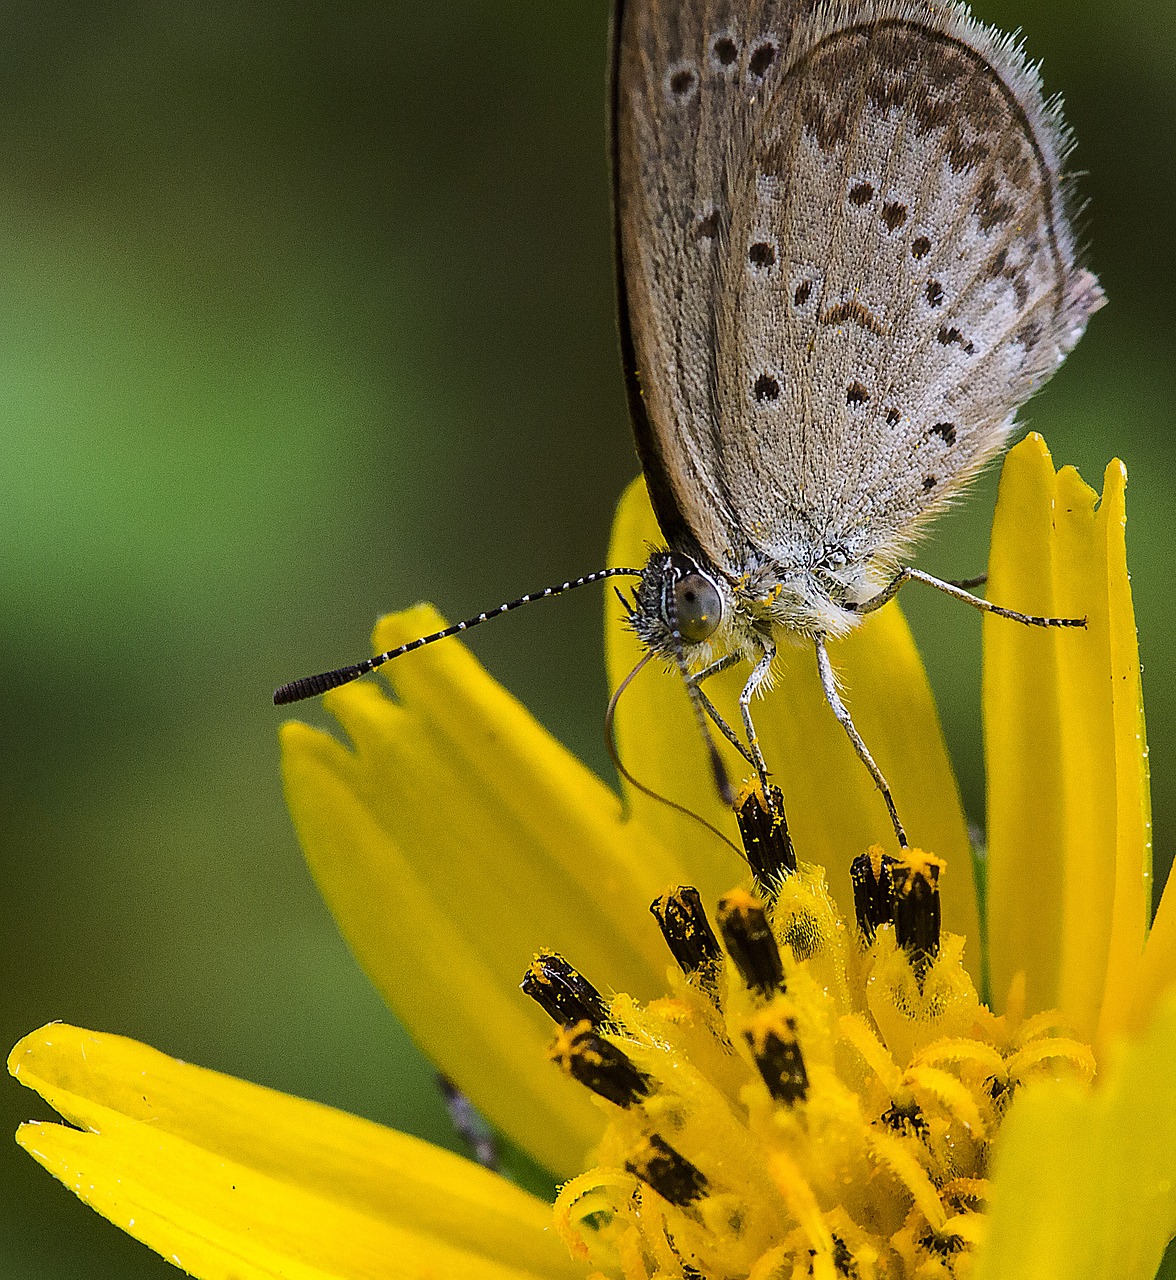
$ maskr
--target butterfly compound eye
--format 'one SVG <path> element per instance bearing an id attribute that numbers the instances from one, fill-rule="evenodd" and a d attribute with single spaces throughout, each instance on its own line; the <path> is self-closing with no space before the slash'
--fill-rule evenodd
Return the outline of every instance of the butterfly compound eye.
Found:
<path id="1" fill-rule="evenodd" d="M 722 600 L 714 583 L 701 572 L 686 573 L 674 586 L 674 595 L 678 630 L 684 640 L 693 643 L 705 641 L 717 630 L 722 617 Z"/>

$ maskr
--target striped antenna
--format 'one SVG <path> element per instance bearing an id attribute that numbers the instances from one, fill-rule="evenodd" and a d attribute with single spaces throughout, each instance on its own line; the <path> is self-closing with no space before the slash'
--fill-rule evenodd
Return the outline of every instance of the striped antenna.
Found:
<path id="1" fill-rule="evenodd" d="M 436 641 L 451 637 L 531 602 L 559 595 L 576 588 L 619 576 L 641 577 L 643 570 L 617 567 L 603 570 L 536 592 L 527 594 L 494 609 L 355 664 L 338 669 L 302 678 L 283 685 L 273 693 L 274 706 L 285 705 L 313 697 L 358 679 L 389 661 Z"/>

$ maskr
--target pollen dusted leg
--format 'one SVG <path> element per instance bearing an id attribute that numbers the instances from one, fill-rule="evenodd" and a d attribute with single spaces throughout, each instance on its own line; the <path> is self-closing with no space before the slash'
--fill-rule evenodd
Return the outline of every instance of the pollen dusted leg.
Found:
<path id="1" fill-rule="evenodd" d="M 823 692 L 834 714 L 845 730 L 858 755 L 869 771 L 884 798 L 900 847 L 908 848 L 908 841 L 897 811 L 888 783 L 853 723 L 851 716 L 841 699 L 836 686 L 836 680 L 828 655 L 824 638 L 818 635 L 814 640 L 818 669 Z"/>

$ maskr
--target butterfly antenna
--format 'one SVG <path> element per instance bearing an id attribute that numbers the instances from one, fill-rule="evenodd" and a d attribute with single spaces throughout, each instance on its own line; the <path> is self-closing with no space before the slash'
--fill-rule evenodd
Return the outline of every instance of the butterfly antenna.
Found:
<path id="1" fill-rule="evenodd" d="M 641 577 L 642 570 L 616 567 L 603 570 L 536 592 L 527 594 L 491 610 L 352 665 L 306 677 L 282 685 L 273 694 L 274 705 L 285 705 L 313 697 L 356 680 L 392 660 L 434 642 L 448 638 L 534 601 L 560 595 L 576 588 L 619 576 Z"/>
<path id="2" fill-rule="evenodd" d="M 738 846 L 716 827 L 700 815 L 685 806 L 662 795 L 639 781 L 622 762 L 616 737 L 615 714 L 620 698 L 635 678 L 654 657 L 653 650 L 647 652 L 622 681 L 611 697 L 605 714 L 605 731 L 606 743 L 610 758 L 620 776 L 639 792 L 696 822 L 731 848 L 741 857 L 746 857 Z"/>

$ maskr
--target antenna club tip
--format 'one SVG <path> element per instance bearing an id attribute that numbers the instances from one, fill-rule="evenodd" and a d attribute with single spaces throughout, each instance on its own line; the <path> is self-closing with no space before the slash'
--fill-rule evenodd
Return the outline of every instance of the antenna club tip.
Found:
<path id="1" fill-rule="evenodd" d="M 273 692 L 273 705 L 281 706 L 311 698 L 357 679 L 389 661 L 439 640 L 453 636 L 532 601 L 561 594 L 565 591 L 618 575 L 642 576 L 640 569 L 610 568 L 542 591 L 526 595 L 458 623 L 413 640 L 378 656 L 350 666 L 310 676 L 284 684 Z M 416 608 L 418 612 L 432 612 L 432 605 L 419 604 Z"/>
<path id="2" fill-rule="evenodd" d="M 298 679 L 281 686 L 273 693 L 273 702 L 275 706 L 286 705 L 311 698 L 353 681 L 371 669 L 368 664 L 358 664 L 353 666 Z"/>
<path id="3" fill-rule="evenodd" d="M 306 689 L 307 680 L 298 680 L 283 685 L 273 692 L 273 705 L 278 706 L 288 705 L 314 696 L 315 691 Z"/>

